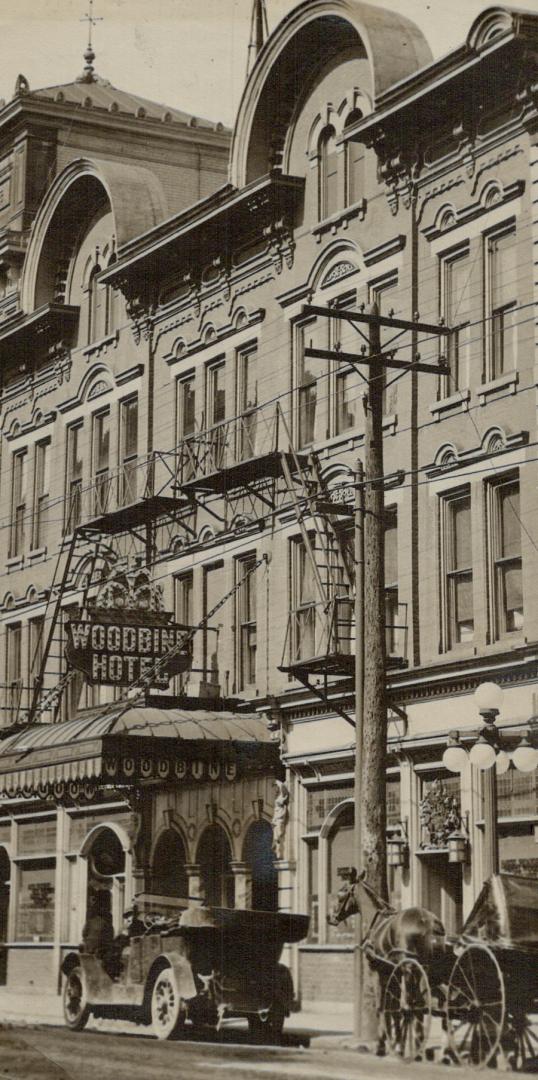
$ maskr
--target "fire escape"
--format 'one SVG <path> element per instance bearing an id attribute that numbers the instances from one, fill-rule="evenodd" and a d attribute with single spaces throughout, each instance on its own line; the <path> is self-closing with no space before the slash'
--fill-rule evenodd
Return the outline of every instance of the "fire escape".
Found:
<path id="1" fill-rule="evenodd" d="M 353 679 L 354 665 L 352 522 L 353 507 L 343 501 L 334 501 L 324 483 L 316 453 L 295 450 L 283 410 L 278 403 L 270 409 L 261 406 L 189 437 L 179 448 L 176 461 L 178 490 L 215 517 L 225 533 L 237 520 L 257 520 L 262 527 L 269 522 L 274 531 L 277 516 L 285 510 L 292 510 L 301 533 L 300 557 L 313 587 L 307 599 L 300 598 L 289 614 L 281 670 L 301 682 L 312 692 L 352 724 L 352 719 L 333 696 L 335 684 Z"/>

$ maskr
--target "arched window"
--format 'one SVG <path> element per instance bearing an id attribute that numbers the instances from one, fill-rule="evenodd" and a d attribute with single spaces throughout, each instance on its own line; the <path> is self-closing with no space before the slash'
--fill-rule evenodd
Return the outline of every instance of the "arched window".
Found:
<path id="1" fill-rule="evenodd" d="M 5 848 L 0 848 L 0 986 L 6 985 L 7 977 L 7 951 L 6 944 L 8 937 L 8 924 L 11 868 L 9 857 Z"/>
<path id="2" fill-rule="evenodd" d="M 229 842 L 223 829 L 218 825 L 211 825 L 203 833 L 198 846 L 196 860 L 200 867 L 200 874 L 203 897 L 209 906 L 234 907 L 234 884 L 231 872 L 231 850 Z"/>
<path id="3" fill-rule="evenodd" d="M 160 895 L 181 898 L 188 898 L 188 880 L 185 865 L 187 861 L 185 847 L 181 836 L 173 829 L 169 828 L 162 833 L 156 845 L 153 858 L 152 891 Z"/>
<path id="4" fill-rule="evenodd" d="M 330 217 L 338 210 L 338 177 L 336 143 L 336 134 L 333 126 L 327 126 L 321 134 L 319 144 L 319 214 L 320 220 Z"/>
<path id="5" fill-rule="evenodd" d="M 276 911 L 278 907 L 278 878 L 274 863 L 274 856 L 272 847 L 273 839 L 273 833 L 271 825 L 263 819 L 252 824 L 248 830 L 245 840 L 243 852 L 243 858 L 250 870 L 252 879 L 252 909 Z"/>
<path id="6" fill-rule="evenodd" d="M 345 159 L 345 173 L 346 206 L 352 206 L 364 197 L 365 165 L 365 150 L 363 144 L 349 140 L 346 144 Z M 348 116 L 345 123 L 345 128 L 357 122 L 363 117 L 361 111 L 357 109 L 352 111 Z"/>

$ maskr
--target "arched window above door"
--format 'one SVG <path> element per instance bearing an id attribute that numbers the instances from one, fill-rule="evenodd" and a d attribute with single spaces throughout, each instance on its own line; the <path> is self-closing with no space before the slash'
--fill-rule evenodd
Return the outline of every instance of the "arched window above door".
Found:
<path id="1" fill-rule="evenodd" d="M 206 827 L 200 839 L 197 850 L 196 861 L 200 867 L 200 877 L 203 897 L 209 906 L 223 907 L 234 907 L 234 885 L 231 867 L 231 860 L 232 856 L 230 843 L 222 827 L 216 824 Z"/>
<path id="2" fill-rule="evenodd" d="M 187 861 L 185 846 L 181 837 L 174 829 L 168 828 L 161 835 L 158 840 L 153 854 L 152 873 L 152 892 L 160 895 L 181 898 L 188 898 L 188 879 L 185 867 Z"/>

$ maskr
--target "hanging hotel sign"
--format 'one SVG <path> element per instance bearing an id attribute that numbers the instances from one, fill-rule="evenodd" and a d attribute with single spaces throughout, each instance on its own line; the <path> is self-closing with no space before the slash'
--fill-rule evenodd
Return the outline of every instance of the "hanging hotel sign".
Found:
<path id="1" fill-rule="evenodd" d="M 84 675 L 86 681 L 93 685 L 111 685 L 127 687 L 143 680 L 150 686 L 162 689 L 167 687 L 172 677 L 187 670 L 192 665 L 192 640 L 189 633 L 190 627 L 172 622 L 172 615 L 163 611 L 161 605 L 162 591 L 151 584 L 147 570 L 139 569 L 135 575 L 115 574 L 102 585 L 93 605 L 88 605 L 87 613 L 66 623 L 66 657 L 69 664 Z"/>
<path id="2" fill-rule="evenodd" d="M 187 670 L 191 663 L 191 652 L 190 643 L 181 645 L 189 631 L 188 627 L 170 622 L 163 625 L 148 625 L 150 619 L 143 625 L 129 621 L 126 613 L 125 619 L 116 617 L 114 621 L 93 619 L 71 620 L 67 625 L 66 657 L 69 663 L 83 674 L 89 683 L 122 686 L 127 686 L 150 677 L 152 670 L 158 667 L 150 681 L 152 686 L 162 688 L 168 686 L 171 677 Z"/>

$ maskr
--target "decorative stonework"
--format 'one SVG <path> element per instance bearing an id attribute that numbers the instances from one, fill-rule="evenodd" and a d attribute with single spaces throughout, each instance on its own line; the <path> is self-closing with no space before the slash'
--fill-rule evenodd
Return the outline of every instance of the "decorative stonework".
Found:
<path id="1" fill-rule="evenodd" d="M 446 848 L 449 836 L 455 831 L 462 828 L 462 819 L 458 799 L 453 795 L 448 794 L 442 780 L 437 778 L 421 801 L 419 809 L 422 838 L 419 846 L 423 849 L 442 849 Z"/>

